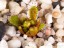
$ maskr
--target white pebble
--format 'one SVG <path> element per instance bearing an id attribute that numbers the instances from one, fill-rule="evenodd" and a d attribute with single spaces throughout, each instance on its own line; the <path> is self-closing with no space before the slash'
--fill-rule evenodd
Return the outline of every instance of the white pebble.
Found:
<path id="1" fill-rule="evenodd" d="M 52 2 L 58 2 L 58 0 L 52 0 Z"/>
<path id="2" fill-rule="evenodd" d="M 24 39 L 23 37 L 19 37 L 19 39 L 21 42 L 25 40 Z"/>
<path id="3" fill-rule="evenodd" d="M 56 40 L 52 37 L 49 37 L 48 39 L 49 43 L 53 44 L 55 41 Z"/>
<path id="4" fill-rule="evenodd" d="M 46 47 L 44 48 L 53 48 L 53 46 L 51 45 L 46 45 Z"/>
<path id="5" fill-rule="evenodd" d="M 3 23 L 7 23 L 8 16 L 4 15 L 2 21 Z"/>
<path id="6" fill-rule="evenodd" d="M 28 47 L 35 48 L 37 48 L 36 44 L 33 42 L 28 42 Z M 26 48 L 26 46 L 24 47 Z"/>
<path id="7" fill-rule="evenodd" d="M 26 4 L 23 2 L 21 2 L 21 6 L 24 7 L 26 7 Z"/>
<path id="8" fill-rule="evenodd" d="M 6 7 L 7 1 L 5 0 L 0 0 L 0 11 L 4 10 Z"/>
<path id="9" fill-rule="evenodd" d="M 57 37 L 56 41 L 61 42 L 62 42 L 62 37 Z"/>
<path id="10" fill-rule="evenodd" d="M 27 35 L 25 33 L 23 36 L 24 39 L 27 39 Z"/>
<path id="11" fill-rule="evenodd" d="M 50 0 L 40 0 L 41 3 L 51 4 L 53 2 Z"/>
<path id="12" fill-rule="evenodd" d="M 52 30 L 51 35 L 55 35 L 55 32 L 52 28 L 51 32 Z"/>
<path id="13" fill-rule="evenodd" d="M 57 18 L 56 22 L 59 24 L 63 24 L 64 20 L 64 15 L 63 15 L 59 18 Z"/>
<path id="14" fill-rule="evenodd" d="M 37 38 L 36 37 L 35 42 L 38 47 L 44 44 L 44 39 L 42 38 Z"/>
<path id="15" fill-rule="evenodd" d="M 33 38 L 29 37 L 27 37 L 27 41 L 31 42 L 34 41 Z"/>
<path id="16" fill-rule="evenodd" d="M 8 48 L 8 44 L 7 44 L 6 40 L 2 39 L 0 42 L 0 48 Z"/>
<path id="17" fill-rule="evenodd" d="M 62 29 L 63 27 L 63 25 L 62 24 L 54 23 L 54 28 L 57 29 Z"/>
<path id="18" fill-rule="evenodd" d="M 64 36 L 64 30 L 63 29 L 59 29 L 58 31 L 57 29 L 56 35 L 57 37 L 61 37 Z"/>
<path id="19" fill-rule="evenodd" d="M 18 38 L 14 37 L 13 38 L 13 39 L 9 41 L 8 42 L 9 48 L 19 48 L 21 46 L 21 42 Z"/>
<path id="20" fill-rule="evenodd" d="M 53 46 L 51 45 L 44 45 L 42 46 L 38 47 L 40 48 L 53 48 Z"/>
<path id="21" fill-rule="evenodd" d="M 45 48 L 45 46 L 41 46 L 38 48 Z"/>
<path id="22" fill-rule="evenodd" d="M 41 9 L 38 11 L 38 15 L 39 17 L 43 16 L 43 9 Z"/>
<path id="23" fill-rule="evenodd" d="M 11 38 L 7 35 L 4 35 L 3 39 L 8 40 Z"/>
<path id="24" fill-rule="evenodd" d="M 43 10 L 47 9 L 51 9 L 51 5 L 49 4 L 43 3 L 42 5 L 41 3 L 41 7 Z"/>
<path id="25" fill-rule="evenodd" d="M 64 48 L 64 42 L 58 42 L 57 44 L 57 48 Z"/>
<path id="26" fill-rule="evenodd" d="M 64 7 L 64 2 L 62 0 L 61 2 L 61 6 Z"/>
<path id="27" fill-rule="evenodd" d="M 44 43 L 44 45 L 50 45 L 51 43 L 49 41 L 45 40 Z"/>
<path id="28" fill-rule="evenodd" d="M 25 48 L 25 46 L 27 46 L 29 42 L 30 41 L 23 40 L 22 43 L 22 47 Z"/>
<path id="29" fill-rule="evenodd" d="M 43 37 L 43 34 L 44 33 L 40 32 L 36 35 L 39 37 Z"/>
<path id="30" fill-rule="evenodd" d="M 25 48 L 26 48 L 26 46 L 33 48 L 37 48 L 37 47 L 35 43 L 36 42 L 25 40 L 23 41 L 22 42 L 22 47 Z"/>
<path id="31" fill-rule="evenodd" d="M 16 31 L 14 27 L 13 26 L 9 26 L 8 30 L 7 28 L 6 34 L 12 37 L 16 35 Z"/>
<path id="32" fill-rule="evenodd" d="M 1 13 L 4 14 L 9 12 L 9 9 L 4 9 L 4 11 L 3 9 Z"/>
<path id="33" fill-rule="evenodd" d="M 52 16 L 55 18 L 60 18 L 62 15 L 60 10 L 60 6 L 58 5 L 57 4 L 56 9 L 55 7 L 52 11 Z"/>
<path id="34" fill-rule="evenodd" d="M 52 17 L 53 16 L 49 13 L 45 15 L 47 25 L 48 24 L 49 24 L 53 22 Z"/>
<path id="35" fill-rule="evenodd" d="M 12 15 L 16 15 L 20 13 L 23 9 L 23 7 L 19 7 L 21 6 L 17 3 L 12 1 L 10 3 L 9 1 L 9 6 L 11 14 Z"/>
<path id="36" fill-rule="evenodd" d="M 21 1 L 27 4 L 31 1 L 29 0 L 23 0 Z"/>
<path id="37" fill-rule="evenodd" d="M 37 2 L 36 1 L 32 1 L 28 4 L 27 8 L 28 7 L 29 10 L 32 6 L 36 6 L 37 8 Z"/>

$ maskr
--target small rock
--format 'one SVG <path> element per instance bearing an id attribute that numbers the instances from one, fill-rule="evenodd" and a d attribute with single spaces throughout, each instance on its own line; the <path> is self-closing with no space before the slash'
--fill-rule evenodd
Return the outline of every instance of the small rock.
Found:
<path id="1" fill-rule="evenodd" d="M 8 42 L 7 44 L 6 40 L 2 39 L 0 42 L 0 48 L 8 48 Z"/>
<path id="2" fill-rule="evenodd" d="M 64 42 L 58 42 L 57 44 L 57 48 L 64 48 Z"/>
<path id="3" fill-rule="evenodd" d="M 5 9 L 0 13 L 4 14 L 9 12 L 9 9 Z"/>
<path id="4" fill-rule="evenodd" d="M 49 24 L 53 22 L 52 18 L 52 14 L 49 13 L 45 15 L 47 25 L 48 24 Z"/>
<path id="5" fill-rule="evenodd" d="M 43 34 L 44 33 L 40 32 L 36 35 L 39 37 L 43 37 Z"/>
<path id="6" fill-rule="evenodd" d="M 6 7 L 7 1 L 5 0 L 0 0 L 0 11 L 4 10 Z"/>
<path id="7" fill-rule="evenodd" d="M 42 38 L 37 38 L 36 37 L 35 42 L 38 47 L 44 44 L 44 39 Z"/>
<path id="8" fill-rule="evenodd" d="M 52 14 L 52 16 L 55 18 L 60 18 L 62 15 L 60 10 L 60 6 L 58 5 L 53 9 Z"/>
<path id="9" fill-rule="evenodd" d="M 9 41 L 8 42 L 9 48 L 19 48 L 21 46 L 21 42 L 18 38 L 14 37 L 13 38 L 13 39 Z"/>
<path id="10" fill-rule="evenodd" d="M 62 29 L 63 27 L 63 25 L 62 24 L 54 23 L 54 28 L 57 29 Z"/>
<path id="11" fill-rule="evenodd" d="M 24 39 L 27 39 L 27 35 L 25 33 L 23 36 Z"/>
<path id="12" fill-rule="evenodd" d="M 51 29 L 46 29 L 45 31 L 45 35 L 50 36 L 51 34 Z"/>
<path id="13" fill-rule="evenodd" d="M 12 15 L 16 15 L 20 13 L 23 9 L 23 7 L 19 7 L 21 6 L 16 2 L 11 1 L 10 3 L 9 1 L 9 6 L 11 14 Z"/>
<path id="14" fill-rule="evenodd" d="M 37 8 L 37 2 L 36 1 L 32 1 L 28 4 L 27 8 L 28 7 L 29 10 L 32 6 L 36 6 Z"/>
<path id="15" fill-rule="evenodd" d="M 62 7 L 64 7 L 64 2 L 62 1 L 60 2 Z"/>
<path id="16" fill-rule="evenodd" d="M 6 34 L 12 37 L 16 35 L 16 32 L 15 27 L 11 26 L 9 26 L 8 30 L 7 28 Z"/>
<path id="17" fill-rule="evenodd" d="M 27 4 L 29 4 L 30 0 L 23 0 L 21 1 Z"/>
<path id="18" fill-rule="evenodd" d="M 52 30 L 51 35 L 55 35 L 55 32 L 52 28 L 51 32 Z"/>
<path id="19" fill-rule="evenodd" d="M 57 29 L 56 35 L 57 37 L 61 37 L 64 36 L 64 30 L 63 29 L 59 29 L 58 31 Z"/>
<path id="20" fill-rule="evenodd" d="M 52 37 L 49 37 L 48 40 L 52 45 L 55 41 L 56 40 Z"/>

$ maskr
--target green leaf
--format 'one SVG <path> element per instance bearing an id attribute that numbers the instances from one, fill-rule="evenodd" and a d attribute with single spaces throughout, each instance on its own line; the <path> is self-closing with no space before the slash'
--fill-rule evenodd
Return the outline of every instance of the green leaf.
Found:
<path id="1" fill-rule="evenodd" d="M 24 27 L 23 30 L 25 33 L 28 31 L 28 28 Z"/>
<path id="2" fill-rule="evenodd" d="M 31 36 L 35 36 L 38 32 L 38 27 L 37 27 L 33 26 L 35 27 L 30 27 L 29 30 Z"/>
<path id="3" fill-rule="evenodd" d="M 35 25 L 35 21 L 34 20 L 30 20 L 31 25 Z"/>
<path id="4" fill-rule="evenodd" d="M 18 16 L 11 16 L 9 19 L 9 23 L 17 27 L 19 26 L 19 20 Z"/>
<path id="5" fill-rule="evenodd" d="M 36 6 L 33 6 L 30 10 L 29 12 L 30 16 L 31 19 L 36 20 L 37 16 L 38 10 Z"/>
<path id="6" fill-rule="evenodd" d="M 39 30 L 40 30 L 44 28 L 45 26 L 45 24 L 43 22 L 41 25 L 40 23 Z"/>
<path id="7" fill-rule="evenodd" d="M 30 25 L 30 21 L 26 21 L 23 23 L 23 27 L 24 27 L 28 28 Z"/>

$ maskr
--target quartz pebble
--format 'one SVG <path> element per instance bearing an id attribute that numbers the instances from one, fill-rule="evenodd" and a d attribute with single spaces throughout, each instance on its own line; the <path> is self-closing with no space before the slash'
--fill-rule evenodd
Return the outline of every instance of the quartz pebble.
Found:
<path id="1" fill-rule="evenodd" d="M 8 31 L 7 29 L 6 34 L 12 37 L 16 35 L 16 32 L 15 27 L 11 26 L 9 26 Z"/>
<path id="2" fill-rule="evenodd" d="M 24 3 L 29 4 L 30 0 L 22 0 Z"/>
<path id="3" fill-rule="evenodd" d="M 26 4 L 23 2 L 21 2 L 21 6 L 24 7 L 26 7 Z"/>
<path id="4" fill-rule="evenodd" d="M 63 29 L 59 29 L 58 31 L 57 29 L 56 35 L 57 37 L 61 37 L 64 36 L 64 30 Z"/>
<path id="5" fill-rule="evenodd" d="M 36 6 L 37 8 L 37 2 L 36 1 L 32 1 L 28 4 L 27 8 L 28 7 L 29 10 L 32 6 Z"/>
<path id="6" fill-rule="evenodd" d="M 8 40 L 10 39 L 10 36 L 6 35 L 4 35 L 3 39 Z"/>
<path id="7" fill-rule="evenodd" d="M 27 39 L 27 35 L 24 34 L 23 37 L 25 39 Z"/>
<path id="8" fill-rule="evenodd" d="M 51 5 L 49 4 L 43 3 L 42 5 L 41 3 L 41 7 L 43 10 L 47 9 L 51 9 Z"/>
<path id="9" fill-rule="evenodd" d="M 58 5 L 53 9 L 52 14 L 52 16 L 55 18 L 60 18 L 62 15 L 60 10 L 60 6 Z"/>
<path id="10" fill-rule="evenodd" d="M 35 42 L 38 47 L 44 44 L 44 39 L 42 38 L 37 38 L 36 37 Z"/>
<path id="11" fill-rule="evenodd" d="M 46 20 L 47 24 L 49 24 L 53 22 L 52 19 L 52 15 L 49 13 L 45 15 Z"/>
<path id="12" fill-rule="evenodd" d="M 43 34 L 44 33 L 40 32 L 36 35 L 39 37 L 43 37 Z"/>
<path id="13" fill-rule="evenodd" d="M 6 40 L 2 39 L 0 42 L 0 48 L 8 48 L 8 44 Z"/>
<path id="14" fill-rule="evenodd" d="M 48 0 L 46 3 L 46 0 L 40 0 L 42 4 L 43 3 L 50 4 L 53 2 L 50 0 Z"/>
<path id="15" fill-rule="evenodd" d="M 57 44 L 57 48 L 64 48 L 64 42 L 58 42 Z"/>
<path id="16" fill-rule="evenodd" d="M 12 1 L 8 3 L 10 4 L 9 5 L 10 11 L 12 15 L 16 15 L 20 13 L 23 9 L 23 7 L 19 7 L 21 6 L 17 3 Z M 17 9 L 18 9 L 18 10 L 17 11 Z"/>
<path id="17" fill-rule="evenodd" d="M 23 48 L 28 48 L 26 47 L 30 48 L 28 47 L 33 48 L 37 48 L 36 44 L 35 43 L 35 42 L 23 41 L 22 44 Z"/>
<path id="18" fill-rule="evenodd" d="M 52 37 L 49 37 L 48 40 L 52 45 L 55 41 L 56 40 Z"/>
<path id="19" fill-rule="evenodd" d="M 64 7 L 64 2 L 62 0 L 61 2 L 61 6 Z"/>
<path id="20" fill-rule="evenodd" d="M 8 44 L 9 48 L 19 48 L 21 46 L 21 42 L 18 38 L 14 37 L 13 38 L 13 39 L 9 41 L 8 40 Z"/>
<path id="21" fill-rule="evenodd" d="M 0 0 L 0 11 L 5 10 L 6 9 L 7 1 L 5 0 Z"/>
<path id="22" fill-rule="evenodd" d="M 55 32 L 52 28 L 51 32 L 52 30 L 51 35 L 55 35 Z"/>
<path id="23" fill-rule="evenodd" d="M 45 31 L 45 35 L 50 36 L 51 34 L 51 29 L 46 29 Z"/>
<path id="24" fill-rule="evenodd" d="M 0 12 L 3 14 L 10 12 L 9 11 L 9 9 L 5 9 Z"/>
<path id="25" fill-rule="evenodd" d="M 53 48 L 53 46 L 51 45 L 45 45 L 43 46 L 38 47 L 40 48 Z"/>
<path id="26" fill-rule="evenodd" d="M 43 9 L 41 9 L 38 13 L 39 18 L 40 17 L 43 16 Z"/>
<path id="27" fill-rule="evenodd" d="M 27 41 L 31 42 L 34 41 L 31 37 L 27 37 Z"/>
<path id="28" fill-rule="evenodd" d="M 57 29 L 62 29 L 63 27 L 63 25 L 62 24 L 54 23 L 54 28 Z"/>
<path id="29" fill-rule="evenodd" d="M 28 47 L 31 48 L 37 48 L 35 43 L 33 42 L 28 42 L 28 44 L 26 45 L 29 45 L 24 47 L 26 48 Z"/>

